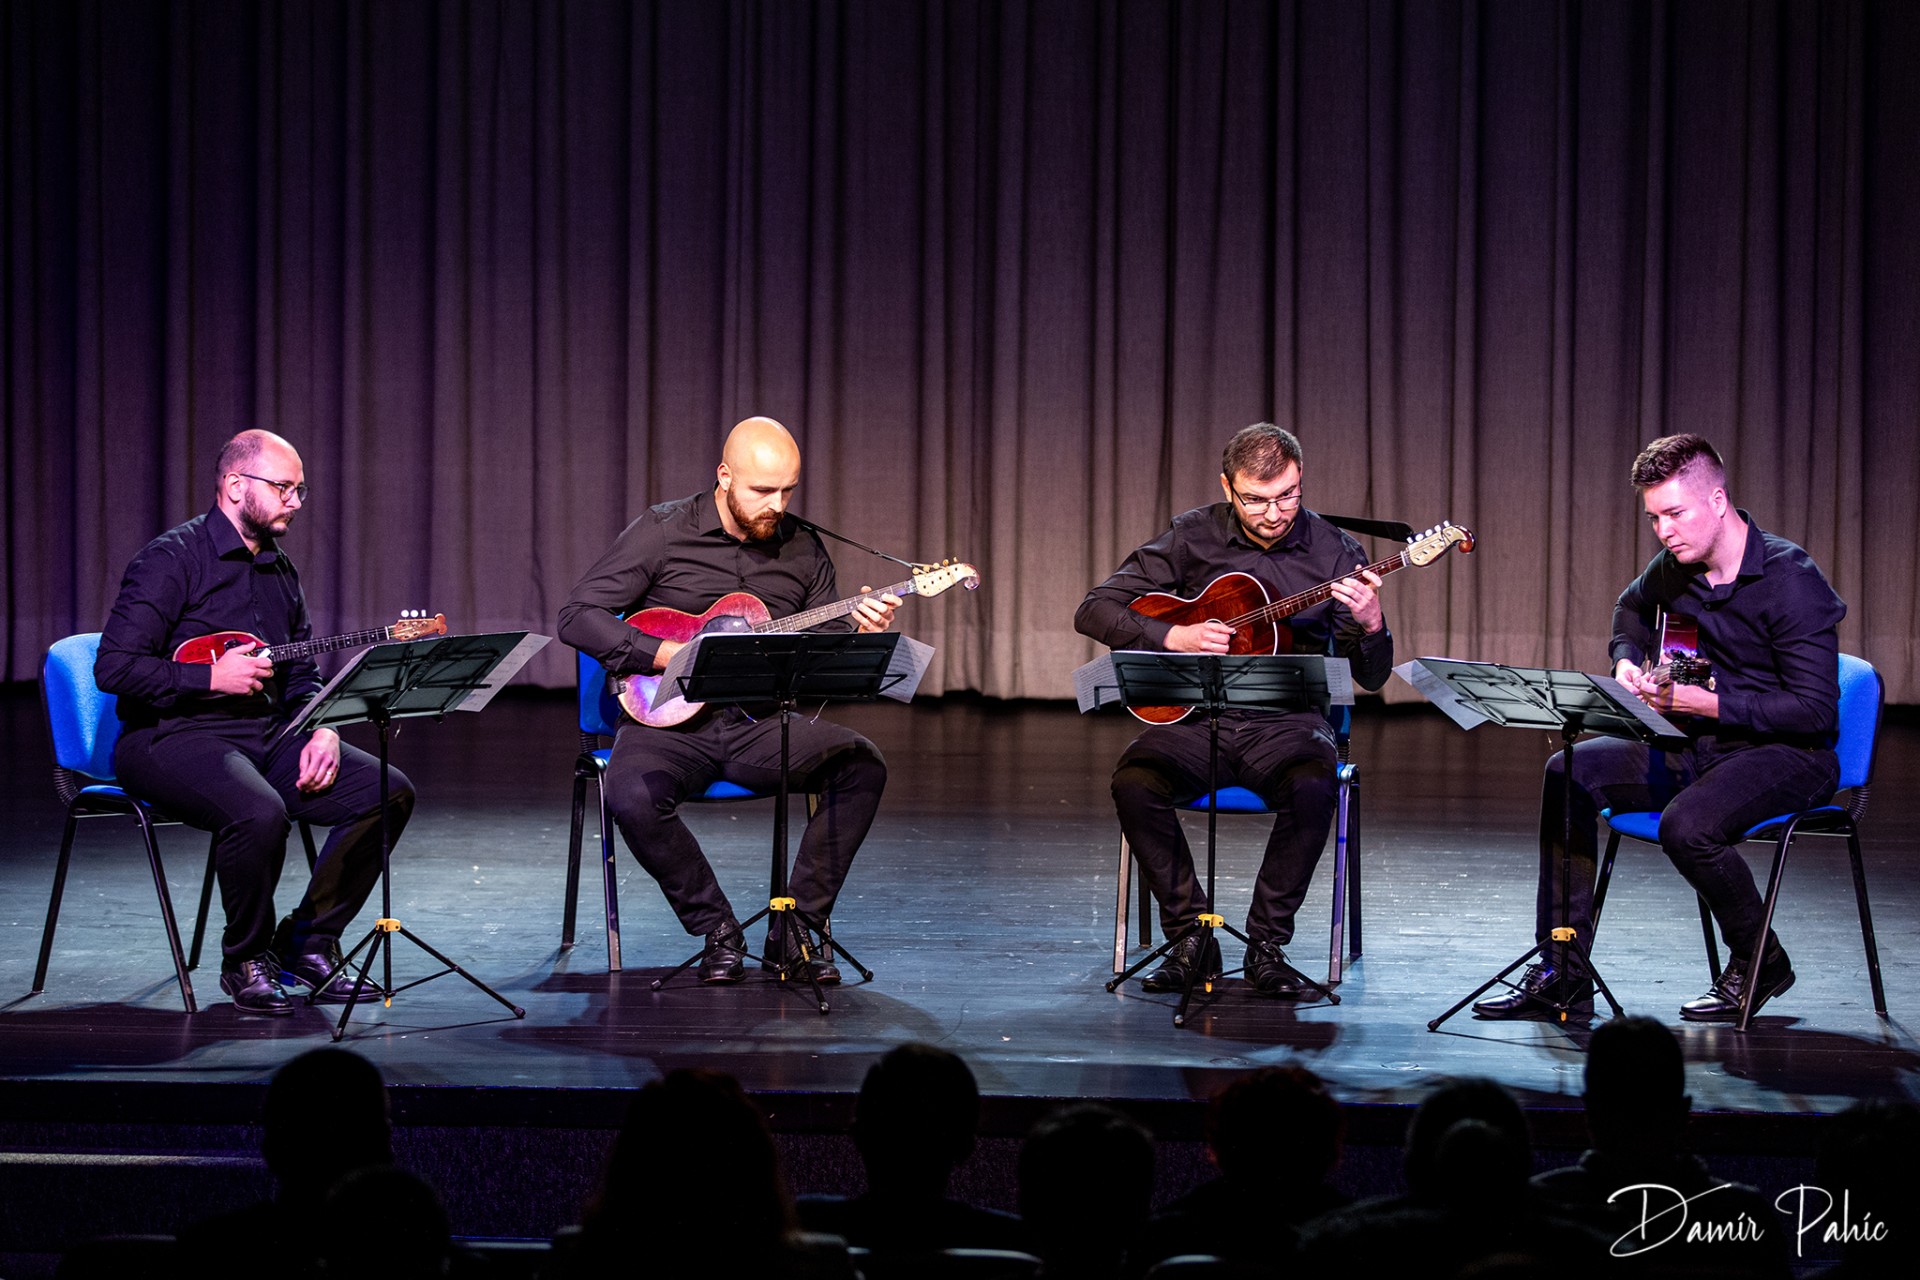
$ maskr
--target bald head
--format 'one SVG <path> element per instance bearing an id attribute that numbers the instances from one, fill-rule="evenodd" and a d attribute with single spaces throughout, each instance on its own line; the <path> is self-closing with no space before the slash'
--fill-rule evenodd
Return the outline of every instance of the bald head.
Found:
<path id="1" fill-rule="evenodd" d="M 728 435 L 717 471 L 716 505 L 727 533 L 746 542 L 773 538 L 799 480 L 801 459 L 797 444 L 784 426 L 769 417 L 751 417 L 737 424 Z"/>
<path id="2" fill-rule="evenodd" d="M 220 452 L 216 484 L 217 504 L 250 548 L 258 552 L 265 541 L 282 536 L 305 501 L 304 469 L 299 455 L 290 443 L 278 435 L 262 429 L 251 429 L 234 436 Z"/>

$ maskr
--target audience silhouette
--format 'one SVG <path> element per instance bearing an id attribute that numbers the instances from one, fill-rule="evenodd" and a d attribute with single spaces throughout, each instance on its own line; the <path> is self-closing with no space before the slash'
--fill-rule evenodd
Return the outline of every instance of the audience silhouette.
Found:
<path id="1" fill-rule="evenodd" d="M 1339 1158 L 1344 1125 L 1341 1110 L 1318 1077 L 1304 1067 L 1267 1067 L 1237 1078 L 1211 1098 L 1205 1126 L 1208 1151 L 1221 1176 L 1189 1193 L 1149 1220 L 1131 1258 L 1134 1271 L 1143 1271 L 1160 1260 L 1184 1254 L 1205 1254 L 1275 1268 L 1293 1252 L 1300 1224 L 1345 1205 L 1349 1199 L 1326 1184 Z"/>
<path id="2" fill-rule="evenodd" d="M 1018 1198 L 1033 1250 L 1043 1261 L 1042 1275 L 1052 1280 L 1107 1280 L 1118 1273 L 1136 1232 L 1148 1215 L 1153 1191 L 1153 1145 L 1146 1131 L 1118 1111 L 1096 1104 L 1078 1104 L 1052 1112 L 1032 1127 L 1018 1158 Z"/>
<path id="3" fill-rule="evenodd" d="M 570 1275 L 601 1277 L 644 1274 L 652 1280 L 708 1278 L 718 1269 L 779 1277 L 853 1277 L 844 1242 L 799 1235 L 790 1196 L 764 1116 L 731 1076 L 707 1069 L 679 1069 L 637 1091 L 611 1150 L 602 1184 L 590 1201 L 577 1236 L 569 1240 L 563 1270 Z"/>
<path id="4" fill-rule="evenodd" d="M 1604 1235 L 1614 1257 L 1631 1260 L 1635 1270 L 1656 1275 L 1784 1277 L 1789 1273 L 1784 1231 L 1768 1199 L 1756 1189 L 1717 1178 L 1685 1147 L 1690 1105 L 1681 1046 L 1669 1028 L 1647 1017 L 1623 1017 L 1604 1022 L 1592 1035 L 1585 1065 L 1585 1115 L 1592 1145 L 1574 1165 L 1537 1175 L 1532 1185 L 1547 1202 Z"/>
<path id="5" fill-rule="evenodd" d="M 1836 1280 L 1875 1280 L 1909 1276 L 1914 1259 L 1907 1242 L 1914 1205 L 1920 1202 L 1920 1106 L 1905 1100 L 1879 1099 L 1860 1102 L 1834 1117 L 1819 1153 L 1814 1184 L 1785 1203 L 1794 1216 L 1782 1219 L 1810 1253 L 1839 1246 L 1841 1261 L 1823 1274 Z M 1802 1224 L 1817 1223 L 1800 1235 Z"/>
<path id="6" fill-rule="evenodd" d="M 262 1115 L 262 1156 L 276 1183 L 275 1198 L 194 1224 L 179 1234 L 180 1252 L 189 1268 L 204 1267 L 212 1274 L 303 1275 L 315 1268 L 332 1233 L 355 1230 L 355 1223 L 340 1223 L 323 1211 L 331 1189 L 351 1172 L 393 1163 L 387 1092 L 377 1066 L 354 1052 L 336 1047 L 305 1051 L 282 1067 L 268 1084 Z"/>
<path id="7" fill-rule="evenodd" d="M 851 1134 L 865 1169 L 867 1191 L 856 1198 L 802 1197 L 798 1203 L 799 1219 L 810 1230 L 842 1236 L 851 1244 L 877 1252 L 924 1252 L 949 1248 L 1026 1249 L 1027 1241 L 1018 1217 L 969 1205 L 947 1195 L 952 1175 L 973 1153 L 979 1116 L 979 1093 L 973 1073 L 959 1056 L 929 1045 L 909 1042 L 889 1051 L 868 1070 L 856 1101 Z"/>
<path id="8" fill-rule="evenodd" d="M 1601 1236 L 1551 1211 L 1532 1194 L 1527 1181 L 1531 1147 L 1525 1119 L 1516 1099 L 1494 1080 L 1465 1078 L 1441 1083 L 1423 1101 L 1409 1124 L 1403 1161 L 1407 1193 L 1361 1201 L 1306 1225 L 1301 1236 L 1300 1271 L 1306 1275 L 1403 1274 L 1430 1276 L 1475 1274 L 1581 1276 L 1598 1271 L 1606 1248 Z"/>

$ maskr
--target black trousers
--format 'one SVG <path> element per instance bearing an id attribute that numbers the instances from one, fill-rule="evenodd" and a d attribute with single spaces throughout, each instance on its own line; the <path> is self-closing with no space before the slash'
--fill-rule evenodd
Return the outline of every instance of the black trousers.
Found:
<path id="1" fill-rule="evenodd" d="M 1719 740 L 1711 736 L 1699 738 L 1685 751 L 1663 752 L 1620 739 L 1600 738 L 1575 744 L 1568 922 L 1589 945 L 1593 938 L 1592 903 L 1597 871 L 1597 824 L 1601 808 L 1622 812 L 1663 810 L 1658 832 L 1663 850 L 1678 871 L 1707 903 L 1733 955 L 1749 955 L 1758 938 L 1765 906 L 1751 870 L 1736 848 L 1745 831 L 1770 817 L 1826 803 L 1838 782 L 1838 759 L 1830 749 Z M 1548 761 L 1542 793 L 1536 939 L 1544 941 L 1560 918 L 1564 751 Z"/>
<path id="2" fill-rule="evenodd" d="M 1327 841 L 1337 802 L 1337 750 L 1328 721 L 1319 713 L 1226 712 L 1220 719 L 1218 786 L 1238 785 L 1256 793 L 1275 814 L 1244 929 L 1253 939 L 1285 945 L 1292 938 L 1294 917 Z M 1112 791 L 1120 823 L 1160 909 L 1163 928 L 1171 932 L 1212 908 L 1199 878 L 1177 810 L 1206 793 L 1210 736 L 1204 717 L 1194 715 L 1176 725 L 1153 726 L 1138 736 L 1124 752 L 1113 775 Z"/>
<path id="3" fill-rule="evenodd" d="M 699 796 L 714 781 L 726 781 L 755 790 L 772 791 L 778 787 L 781 731 L 777 716 L 754 720 L 737 708 L 723 708 L 683 726 L 661 730 L 626 720 L 618 731 L 603 783 L 608 807 L 629 848 L 660 887 L 686 932 L 697 935 L 715 930 L 736 916 L 704 853 L 677 811 L 683 802 Z M 852 861 L 873 822 L 886 781 L 886 763 L 874 743 L 840 725 L 795 715 L 790 724 L 791 789 L 816 793 L 819 806 L 804 830 L 789 878 L 789 892 L 802 912 L 825 917 L 831 912 Z"/>
<path id="4" fill-rule="evenodd" d="M 338 938 L 364 905 L 380 875 L 379 765 L 376 757 L 342 742 L 340 772 L 333 786 L 315 794 L 301 793 L 295 786 L 306 736 L 279 738 L 284 722 L 257 719 L 128 730 L 116 745 L 115 764 L 118 779 L 127 790 L 187 824 L 214 833 L 216 874 L 226 919 L 221 948 L 228 968 L 276 946 L 273 894 L 281 874 L 291 825 L 299 819 L 332 828 L 304 894 L 291 913 L 291 935 L 276 944 L 296 954 L 313 951 Z M 415 797 L 412 785 L 398 770 L 389 768 L 390 805 L 396 839 L 411 814 Z"/>

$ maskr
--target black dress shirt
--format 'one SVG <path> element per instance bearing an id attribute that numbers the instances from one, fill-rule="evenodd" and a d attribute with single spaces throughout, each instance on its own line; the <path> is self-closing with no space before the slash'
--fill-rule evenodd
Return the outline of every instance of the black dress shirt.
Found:
<path id="1" fill-rule="evenodd" d="M 184 641 L 227 630 L 247 631 L 273 645 L 309 639 L 312 633 L 296 568 L 274 540 L 266 539 L 258 553 L 250 551 L 229 519 L 217 507 L 153 539 L 132 559 L 103 632 L 95 669 L 96 682 L 104 692 L 119 695 L 119 716 L 130 729 L 157 724 L 272 717 L 286 719 L 323 685 L 311 657 L 275 663 L 275 675 L 258 694 L 243 697 L 210 693 L 211 665 L 174 662 L 171 654 Z"/>
<path id="2" fill-rule="evenodd" d="M 1831 746 L 1838 724 L 1837 627 L 1847 610 L 1809 554 L 1798 545 L 1759 529 L 1745 510 L 1738 511 L 1749 527 L 1742 561 L 1733 581 L 1717 586 L 1708 583 L 1706 564 L 1683 564 L 1664 548 L 1619 596 L 1614 613 L 1611 658 L 1644 665 L 1656 643 L 1653 631 L 1656 608 L 1692 617 L 1698 622 L 1700 646 L 1712 667 L 1719 704 L 1719 719 L 1678 724 L 1692 732 L 1757 741 L 1778 741 L 1807 746 Z"/>
<path id="3" fill-rule="evenodd" d="M 1090 591 L 1075 614 L 1076 629 L 1112 649 L 1164 650 L 1172 623 L 1138 614 L 1128 607 L 1139 596 L 1155 591 L 1193 597 L 1222 574 L 1241 571 L 1261 582 L 1275 600 L 1345 576 L 1370 562 L 1357 541 L 1303 507 L 1286 534 L 1266 549 L 1249 540 L 1226 502 L 1182 512 L 1162 535 L 1133 552 L 1108 579 Z M 1354 681 L 1370 691 L 1382 687 L 1392 670 L 1392 636 L 1387 626 L 1368 634 L 1343 604 L 1331 599 L 1283 620 L 1293 633 L 1293 652 L 1307 654 L 1336 653 L 1350 660 Z"/>
<path id="4" fill-rule="evenodd" d="M 728 592 L 747 591 L 766 604 L 773 618 L 785 617 L 835 600 L 835 568 L 820 539 L 790 516 L 783 516 L 772 539 L 746 542 L 726 533 L 709 491 L 653 507 L 630 524 L 611 547 L 584 575 L 559 613 L 560 640 L 592 656 L 615 675 L 652 674 L 660 641 L 621 621 L 619 615 L 650 607 L 667 607 L 698 615 Z M 848 630 L 853 624 L 843 617 L 814 630 Z"/>

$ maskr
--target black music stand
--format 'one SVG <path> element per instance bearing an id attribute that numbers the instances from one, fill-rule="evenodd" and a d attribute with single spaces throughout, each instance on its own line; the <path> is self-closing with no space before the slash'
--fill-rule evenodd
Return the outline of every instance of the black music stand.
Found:
<path id="1" fill-rule="evenodd" d="M 1278 711 L 1325 710 L 1352 702 L 1350 667 L 1344 658 L 1315 655 L 1214 655 L 1122 650 L 1096 660 L 1076 672 L 1077 681 L 1092 692 L 1091 700 L 1082 695 L 1082 710 L 1113 701 L 1128 707 L 1188 706 L 1205 711 L 1208 720 L 1209 744 L 1206 874 L 1208 901 L 1213 902 L 1217 849 L 1218 742 L 1220 714 L 1229 707 Z M 1219 929 L 1253 949 L 1254 941 L 1215 912 L 1206 912 L 1165 939 L 1159 947 L 1104 986 L 1110 992 L 1197 933 L 1202 936 L 1201 956 L 1209 955 Z M 1211 994 L 1212 979 L 1202 979 L 1197 969 L 1190 972 L 1172 1021 L 1177 1028 L 1184 1025 L 1196 982 Z M 1340 996 L 1280 958 L 1280 967 L 1332 1004 L 1340 1003 Z"/>
<path id="2" fill-rule="evenodd" d="M 379 990 L 389 1008 L 394 994 L 450 973 L 457 974 L 523 1019 L 524 1011 L 393 919 L 390 876 L 392 843 L 387 772 L 391 722 L 430 715 L 438 719 L 453 710 L 479 710 L 531 654 L 547 642 L 546 638 L 516 633 L 446 636 L 377 645 L 362 651 L 309 702 L 285 733 L 366 722 L 377 726 L 381 814 L 381 915 L 371 930 L 347 952 L 315 990 L 323 989 L 367 948 L 357 972 L 351 997 L 344 1007 L 332 1038 L 340 1041 L 377 956 L 384 958 Z M 392 978 L 392 939 L 398 933 L 446 968 L 396 988 Z"/>
<path id="3" fill-rule="evenodd" d="M 782 916 L 778 954 L 759 957 L 784 987 L 792 974 L 793 930 L 798 929 L 799 968 L 811 987 L 821 1015 L 831 1008 L 809 962 L 837 950 L 867 982 L 874 977 L 840 941 L 828 934 L 825 920 L 799 909 L 787 890 L 790 719 L 800 699 L 872 702 L 903 681 L 917 680 L 918 671 L 897 669 L 894 657 L 902 636 L 892 632 L 780 632 L 700 635 L 693 643 L 700 647 L 678 689 L 668 696 L 664 679 L 657 697 L 674 696 L 711 705 L 775 704 L 780 714 L 780 770 L 776 795 L 769 904 L 740 924 L 741 940 L 755 924 L 775 914 Z M 695 964 L 706 954 L 703 949 L 651 984 L 654 991 Z"/>
<path id="4" fill-rule="evenodd" d="M 1563 820 L 1561 866 L 1560 921 L 1550 934 L 1428 1024 L 1431 1032 L 1497 984 L 1518 990 L 1506 977 L 1535 956 L 1546 958 L 1551 950 L 1559 973 L 1570 977 L 1583 970 L 1592 980 L 1616 1018 L 1623 1012 L 1593 962 L 1587 946 L 1569 924 L 1575 739 L 1588 732 L 1656 745 L 1681 745 L 1685 740 L 1680 731 L 1611 678 L 1572 670 L 1526 668 L 1440 658 L 1420 658 L 1394 670 L 1465 729 L 1489 722 L 1502 726 L 1559 732 L 1563 746 Z M 1573 1005 L 1549 1001 L 1560 1022 L 1566 1022 Z"/>

